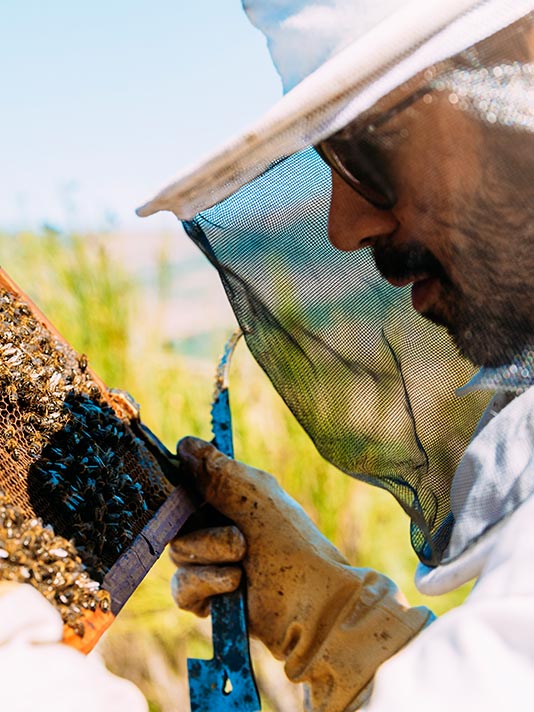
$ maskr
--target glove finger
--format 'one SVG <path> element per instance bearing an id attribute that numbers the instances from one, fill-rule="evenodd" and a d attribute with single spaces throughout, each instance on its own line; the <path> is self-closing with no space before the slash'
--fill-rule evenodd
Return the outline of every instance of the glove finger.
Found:
<path id="1" fill-rule="evenodd" d="M 210 598 L 214 595 L 231 592 L 237 588 L 241 580 L 242 570 L 237 567 L 227 567 L 182 565 L 175 573 L 171 581 L 171 590 L 173 597 L 179 608 L 192 612 L 199 616 L 204 617 L 209 614 Z"/>
<path id="2" fill-rule="evenodd" d="M 207 501 L 236 524 L 247 539 L 249 557 L 254 557 L 254 549 L 264 551 L 265 535 L 269 530 L 271 538 L 271 551 L 281 547 L 285 550 L 289 541 L 292 550 L 308 547 L 308 542 L 313 541 L 316 550 L 341 564 L 349 564 L 345 558 L 319 531 L 304 511 L 280 486 L 273 476 L 227 457 L 221 453 L 211 444 L 196 438 L 188 437 L 181 440 L 178 445 L 179 454 Z"/>
<path id="3" fill-rule="evenodd" d="M 255 517 L 255 510 L 259 510 L 266 499 L 275 499 L 283 493 L 275 478 L 266 472 L 260 471 L 227 457 L 221 453 L 211 444 L 196 438 L 188 437 L 181 440 L 178 445 L 178 453 L 192 475 L 205 498 L 219 511 L 240 525 L 241 520 L 249 526 Z"/>
<path id="4" fill-rule="evenodd" d="M 208 528 L 177 537 L 171 542 L 169 551 L 171 559 L 177 566 L 184 564 L 211 564 L 234 563 L 242 560 L 246 552 L 246 544 L 244 536 L 238 528 L 234 526 Z"/>

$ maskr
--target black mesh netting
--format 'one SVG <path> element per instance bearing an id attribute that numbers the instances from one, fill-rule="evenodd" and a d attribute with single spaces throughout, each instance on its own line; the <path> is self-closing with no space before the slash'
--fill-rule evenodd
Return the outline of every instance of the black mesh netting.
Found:
<path id="1" fill-rule="evenodd" d="M 330 245 L 327 235 L 327 213 L 330 200 L 330 172 L 311 149 L 285 159 L 230 198 L 184 225 L 189 235 L 200 246 L 218 270 L 251 352 L 314 442 L 321 454 L 345 473 L 390 491 L 411 517 L 411 541 L 422 562 L 436 564 L 446 546 L 453 521 L 449 506 L 449 492 L 452 476 L 488 398 L 484 395 L 455 396 L 455 389 L 466 382 L 475 371 L 471 364 L 459 358 L 445 331 L 421 318 L 411 306 L 409 288 L 393 288 L 379 276 L 370 251 L 340 252 Z"/>

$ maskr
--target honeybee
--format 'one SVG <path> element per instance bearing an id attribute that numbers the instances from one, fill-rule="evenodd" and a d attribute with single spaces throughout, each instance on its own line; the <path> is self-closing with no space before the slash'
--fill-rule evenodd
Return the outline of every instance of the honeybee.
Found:
<path id="1" fill-rule="evenodd" d="M 36 432 L 32 434 L 28 449 L 28 453 L 31 458 L 35 458 L 39 457 L 45 443 L 44 438 L 38 433 Z"/>
<path id="2" fill-rule="evenodd" d="M 20 453 L 18 447 L 18 441 L 13 438 L 7 440 L 5 448 L 6 450 L 11 456 L 13 460 L 18 461 L 20 458 Z"/>
<path id="3" fill-rule="evenodd" d="M 110 595 L 105 589 L 100 589 L 96 595 L 98 599 L 100 608 L 104 612 L 110 611 L 111 606 L 111 600 Z"/>
<path id="4" fill-rule="evenodd" d="M 50 353 L 49 351 L 43 352 L 49 356 L 46 360 L 46 364 L 47 368 L 51 368 L 55 371 L 62 371 L 65 366 L 65 358 L 61 352 L 56 349 Z"/>
<path id="5" fill-rule="evenodd" d="M 14 405 L 17 403 L 18 399 L 18 395 L 16 386 L 12 383 L 11 383 L 6 386 L 6 392 L 9 402 Z"/>
<path id="6" fill-rule="evenodd" d="M 13 425 L 8 425 L 4 428 L 3 433 L 3 437 L 6 442 L 11 440 L 15 438 L 16 437 L 16 433 L 15 429 Z"/>
<path id="7" fill-rule="evenodd" d="M 27 411 L 22 414 L 23 429 L 27 433 L 35 432 L 35 428 L 39 425 L 41 419 L 39 417 L 35 412 L 31 411 Z"/>
<path id="8" fill-rule="evenodd" d="M 31 384 L 26 381 L 23 381 L 17 385 L 17 391 L 19 408 L 23 413 L 30 408 L 35 398 L 35 391 Z"/>
<path id="9" fill-rule="evenodd" d="M 52 345 L 49 338 L 46 336 L 44 336 L 39 339 L 39 345 L 40 349 L 43 354 L 50 355 L 52 352 Z"/>
<path id="10" fill-rule="evenodd" d="M 29 308 L 26 304 L 22 303 L 18 306 L 17 313 L 17 315 L 29 316 L 31 312 Z"/>

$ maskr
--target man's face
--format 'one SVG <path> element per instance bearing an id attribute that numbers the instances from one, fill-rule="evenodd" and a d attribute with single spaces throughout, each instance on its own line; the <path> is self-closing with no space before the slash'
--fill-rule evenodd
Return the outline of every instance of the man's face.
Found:
<path id="1" fill-rule="evenodd" d="M 524 159 L 534 152 L 530 136 L 493 126 L 458 107 L 458 96 L 434 91 L 421 97 L 411 106 L 393 117 L 364 140 L 371 140 L 397 199 L 392 210 L 381 210 L 371 205 L 333 172 L 329 230 L 330 242 L 340 250 L 372 249 L 377 267 L 383 276 L 396 287 L 412 283 L 412 301 L 414 308 L 427 318 L 447 328 L 460 352 L 479 365 L 498 365 L 509 362 L 513 356 L 534 342 L 534 306 L 531 301 L 534 279 L 534 160 Z M 383 101 L 379 111 L 386 111 L 405 97 L 410 90 L 402 89 Z"/>

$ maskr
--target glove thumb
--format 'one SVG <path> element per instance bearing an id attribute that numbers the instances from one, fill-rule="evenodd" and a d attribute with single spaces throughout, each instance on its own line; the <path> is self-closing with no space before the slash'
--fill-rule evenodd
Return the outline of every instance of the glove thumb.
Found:
<path id="1" fill-rule="evenodd" d="M 271 532 L 271 542 L 276 550 L 273 537 L 279 542 L 278 546 L 296 548 L 309 549 L 311 541 L 316 553 L 337 563 L 348 564 L 344 557 L 318 530 L 299 505 L 284 492 L 274 477 L 268 473 L 251 467 L 227 457 L 210 444 L 196 438 L 186 437 L 178 445 L 178 452 L 189 472 L 193 477 L 199 491 L 206 501 L 238 526 L 250 544 L 249 555 L 253 549 L 254 536 L 264 537 L 267 531 Z"/>

